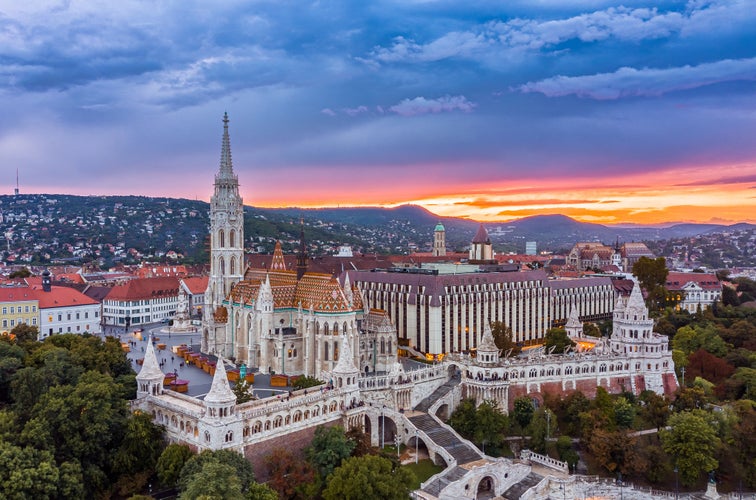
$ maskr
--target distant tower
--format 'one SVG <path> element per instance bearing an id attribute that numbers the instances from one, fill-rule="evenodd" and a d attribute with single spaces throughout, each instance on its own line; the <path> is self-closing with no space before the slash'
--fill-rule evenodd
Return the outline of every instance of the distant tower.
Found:
<path id="1" fill-rule="evenodd" d="M 49 270 L 45 269 L 42 274 L 42 288 L 44 292 L 51 292 L 51 274 Z"/>
<path id="2" fill-rule="evenodd" d="M 611 257 L 611 264 L 617 267 L 622 271 L 623 269 L 622 263 L 621 248 L 618 237 L 617 237 L 614 248 L 614 251 Z"/>
<path id="3" fill-rule="evenodd" d="M 434 230 L 434 238 L 432 256 L 446 256 L 445 229 L 440 221 L 436 226 Z"/>
<path id="4" fill-rule="evenodd" d="M 16 174 L 16 186 L 14 191 L 14 195 L 17 196 L 19 195 L 19 181 L 18 168 Z"/>
<path id="5" fill-rule="evenodd" d="M 492 244 L 486 229 L 482 223 L 481 223 L 475 236 L 472 241 L 469 256 L 470 262 L 487 263 L 492 262 L 494 258 Z"/>
<path id="6" fill-rule="evenodd" d="M 308 265 L 308 255 L 304 238 L 304 224 L 302 218 L 300 221 L 301 226 L 300 235 L 300 247 L 299 252 L 297 255 L 297 280 L 300 280 L 307 271 Z"/>
<path id="7" fill-rule="evenodd" d="M 537 242 L 533 241 L 527 241 L 525 245 L 525 254 L 528 255 L 536 255 L 537 253 Z"/>
<path id="8" fill-rule="evenodd" d="M 215 177 L 214 192 L 210 204 L 210 275 L 205 296 L 205 304 L 203 314 L 203 329 L 202 348 L 203 352 L 224 353 L 231 347 L 226 345 L 225 325 L 215 325 L 214 313 L 224 300 L 234 284 L 242 279 L 244 270 L 243 233 L 243 205 L 239 190 L 238 178 L 233 171 L 228 125 L 229 120 L 226 112 L 223 118 L 224 127 L 220 165 L 219 170 Z"/>

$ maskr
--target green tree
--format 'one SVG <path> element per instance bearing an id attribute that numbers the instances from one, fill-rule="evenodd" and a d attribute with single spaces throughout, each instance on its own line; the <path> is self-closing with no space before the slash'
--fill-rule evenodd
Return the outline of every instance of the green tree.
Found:
<path id="1" fill-rule="evenodd" d="M 481 445 L 484 451 L 488 445 L 488 454 L 499 454 L 504 440 L 504 433 L 508 425 L 508 418 L 499 409 L 495 402 L 489 401 L 484 401 L 477 409 L 475 417 L 475 430 L 473 436 L 476 443 Z"/>
<path id="2" fill-rule="evenodd" d="M 564 353 L 568 347 L 573 347 L 576 345 L 568 336 L 564 328 L 552 328 L 547 331 L 545 338 L 544 347 L 545 352 L 551 352 L 557 354 Z"/>
<path id="3" fill-rule="evenodd" d="M 52 454 L 47 451 L 39 451 L 29 447 L 18 447 L 0 440 L 0 481 L 0 497 L 11 499 L 31 498 L 36 499 L 50 499 L 57 498 L 57 487 L 59 479 L 59 472 Z"/>
<path id="4" fill-rule="evenodd" d="M 560 460 L 567 462 L 571 469 L 575 468 L 579 460 L 579 456 L 572 446 L 572 441 L 570 437 L 562 434 L 557 440 L 556 445 Z"/>
<path id="5" fill-rule="evenodd" d="M 535 408 L 531 399 L 526 396 L 522 396 L 515 399 L 513 410 L 513 415 L 515 420 L 521 428 L 524 431 L 530 423 L 535 412 Z"/>
<path id="6" fill-rule="evenodd" d="M 669 430 L 661 430 L 660 435 L 664 451 L 673 457 L 678 467 L 683 484 L 692 485 L 697 481 L 702 472 L 714 470 L 719 466 L 715 456 L 721 441 L 709 415 L 704 410 L 692 410 L 671 415 L 668 421 Z"/>
<path id="7" fill-rule="evenodd" d="M 343 428 L 339 426 L 331 427 L 318 427 L 315 432 L 312 442 L 306 453 L 308 458 L 323 479 L 324 479 L 347 458 L 350 456 L 356 445 L 353 441 L 349 440 L 346 435 Z"/>
<path id="8" fill-rule="evenodd" d="M 23 367 L 23 361 L 26 354 L 24 349 L 5 340 L 0 339 L 0 403 L 10 403 L 10 383 L 12 378 L 18 370 Z"/>
<path id="9" fill-rule="evenodd" d="M 646 423 L 660 429 L 665 425 L 670 413 L 670 400 L 665 396 L 661 396 L 652 391 L 642 391 L 640 398 L 642 402 L 641 412 L 641 416 Z"/>
<path id="10" fill-rule="evenodd" d="M 548 437 L 553 437 L 556 429 L 557 419 L 550 409 L 542 407 L 535 411 L 528 428 L 530 438 L 530 448 L 537 453 L 546 454 L 547 440 Z"/>
<path id="11" fill-rule="evenodd" d="M 23 345 L 29 342 L 36 342 L 38 338 L 39 332 L 38 328 L 35 326 L 31 326 L 24 323 L 20 323 L 11 330 L 10 334 L 16 338 L 16 344 Z"/>
<path id="12" fill-rule="evenodd" d="M 626 474 L 638 468 L 638 457 L 636 447 L 636 438 L 632 437 L 627 429 L 614 431 L 597 428 L 593 432 L 588 443 L 588 448 L 599 464 L 610 472 L 615 473 L 619 472 Z"/>
<path id="13" fill-rule="evenodd" d="M 391 460 L 372 455 L 360 457 L 353 457 L 346 460 L 341 466 L 334 470 L 323 493 L 323 499 L 328 500 L 404 500 L 408 498 L 412 485 L 416 480 L 414 475 L 410 470 L 400 467 L 393 470 Z"/>
<path id="14" fill-rule="evenodd" d="M 325 382 L 321 380 L 314 377 L 304 376 L 300 376 L 293 382 L 292 387 L 296 390 L 298 390 L 318 386 L 324 384 Z"/>
<path id="15" fill-rule="evenodd" d="M 244 500 L 241 483 L 234 467 L 218 461 L 211 460 L 203 464 L 200 470 L 191 476 L 179 498 L 189 500 L 195 500 L 199 499 L 208 500 Z"/>
<path id="16" fill-rule="evenodd" d="M 187 491 L 190 483 L 200 471 L 204 469 L 205 465 L 212 462 L 231 467 L 234 471 L 234 476 L 238 479 L 240 486 L 242 492 L 246 491 L 248 487 L 254 480 L 254 474 L 251 464 L 240 454 L 230 450 L 205 450 L 187 461 L 180 473 L 178 482 L 180 490 Z"/>
<path id="17" fill-rule="evenodd" d="M 616 425 L 621 428 L 626 428 L 631 427 L 636 415 L 636 407 L 624 397 L 619 397 L 614 402 L 614 417 Z"/>
<path id="18" fill-rule="evenodd" d="M 666 290 L 664 287 L 669 272 L 666 266 L 666 261 L 664 257 L 660 257 L 653 259 L 646 257 L 641 257 L 633 266 L 632 271 L 633 275 L 637 278 L 641 286 L 648 294 L 647 301 L 651 310 L 662 309 L 666 306 Z"/>
<path id="19" fill-rule="evenodd" d="M 254 399 L 254 394 L 250 390 L 252 387 L 245 378 L 239 381 L 233 386 L 232 391 L 236 396 L 237 400 L 237 404 L 241 404 L 250 401 Z"/>
<path id="20" fill-rule="evenodd" d="M 585 336 L 596 337 L 601 337 L 602 334 L 600 328 L 594 323 L 588 323 L 583 324 L 583 333 Z"/>
<path id="21" fill-rule="evenodd" d="M 723 305 L 727 306 L 728 305 L 736 307 L 740 305 L 740 300 L 737 291 L 732 287 L 725 284 L 722 287 L 722 301 Z"/>
<path id="22" fill-rule="evenodd" d="M 163 450 L 156 464 L 156 470 L 158 478 L 163 485 L 170 486 L 177 484 L 182 469 L 188 460 L 190 460 L 194 455 L 190 448 L 186 445 L 181 444 L 171 443 Z"/>
<path id="23" fill-rule="evenodd" d="M 511 348 L 512 350 L 511 355 L 516 355 L 521 352 L 521 348 L 514 339 L 511 327 L 507 326 L 502 322 L 491 322 L 491 329 L 495 344 L 499 348 L 502 353 L 506 354 Z"/>
<path id="24" fill-rule="evenodd" d="M 267 485 L 258 483 L 252 483 L 249 487 L 245 496 L 245 500 L 279 500 L 278 493 Z"/>
<path id="25" fill-rule="evenodd" d="M 22 278 L 27 278 L 31 276 L 32 274 L 30 270 L 26 267 L 25 266 L 20 269 L 14 271 L 9 274 L 9 278 L 11 279 Z"/>
<path id="26" fill-rule="evenodd" d="M 472 439 L 474 435 L 476 426 L 476 404 L 474 399 L 470 398 L 467 398 L 462 400 L 452 414 L 449 421 L 449 425 L 454 429 L 462 436 L 468 439 Z"/>

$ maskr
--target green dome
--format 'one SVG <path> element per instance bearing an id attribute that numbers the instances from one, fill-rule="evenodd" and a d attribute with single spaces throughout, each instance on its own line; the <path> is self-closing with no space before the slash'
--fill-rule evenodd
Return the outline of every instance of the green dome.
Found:
<path id="1" fill-rule="evenodd" d="M 436 226 L 434 231 L 445 231 L 445 229 L 443 225 L 439 222 Z"/>

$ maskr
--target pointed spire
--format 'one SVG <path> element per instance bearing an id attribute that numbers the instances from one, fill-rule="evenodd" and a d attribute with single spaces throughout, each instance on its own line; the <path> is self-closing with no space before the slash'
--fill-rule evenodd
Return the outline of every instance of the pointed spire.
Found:
<path id="1" fill-rule="evenodd" d="M 223 122 L 224 126 L 220 164 L 219 177 L 227 179 L 229 178 L 233 178 L 233 170 L 231 152 L 230 141 L 228 129 L 229 118 L 227 112 L 224 112 Z"/>
<path id="2" fill-rule="evenodd" d="M 478 243 L 483 243 L 490 244 L 490 239 L 487 231 L 484 225 L 481 222 L 475 236 L 472 241 L 473 244 Z"/>
<path id="3" fill-rule="evenodd" d="M 144 359 L 142 367 L 136 378 L 139 380 L 151 380 L 160 377 L 160 378 L 164 377 L 164 374 L 160 368 L 157 361 L 152 340 L 152 336 L 150 336 L 148 340 Z"/>
<path id="4" fill-rule="evenodd" d="M 333 373 L 352 373 L 358 371 L 358 370 L 354 363 L 351 347 L 348 339 L 345 333 L 342 332 L 341 337 L 339 356 L 338 362 L 334 368 Z"/>
<path id="5" fill-rule="evenodd" d="M 206 395 L 204 399 L 205 403 L 218 404 L 231 404 L 236 402 L 236 396 L 231 389 L 227 379 L 227 375 L 222 357 L 219 354 L 217 361 L 216 368 L 210 390 Z"/>
<path id="6" fill-rule="evenodd" d="M 579 319 L 577 308 L 573 306 L 567 321 L 565 325 L 565 330 L 569 337 L 579 337 L 582 332 L 583 326 Z"/>
<path id="7" fill-rule="evenodd" d="M 270 306 L 272 312 L 272 306 L 274 302 L 274 298 L 270 281 L 270 277 L 269 273 L 266 273 L 265 281 L 261 285 L 258 290 L 258 294 L 256 300 L 257 310 L 265 310 L 265 306 Z"/>
<path id="8" fill-rule="evenodd" d="M 277 271 L 282 270 L 286 270 L 286 266 L 284 257 L 280 241 L 276 241 L 272 260 L 270 269 Z"/>
<path id="9" fill-rule="evenodd" d="M 354 296 L 349 277 L 348 271 L 345 276 L 343 290 L 344 288 L 344 293 L 348 301 L 350 308 L 353 307 L 354 301 Z"/>
<path id="10" fill-rule="evenodd" d="M 495 343 L 491 328 L 490 323 L 486 323 L 484 327 L 484 331 L 480 342 L 477 348 L 477 352 L 498 352 L 499 350 Z"/>
<path id="11" fill-rule="evenodd" d="M 636 282 L 635 282 L 624 311 L 625 315 L 636 315 L 645 318 L 648 312 L 640 289 L 640 285 Z"/>

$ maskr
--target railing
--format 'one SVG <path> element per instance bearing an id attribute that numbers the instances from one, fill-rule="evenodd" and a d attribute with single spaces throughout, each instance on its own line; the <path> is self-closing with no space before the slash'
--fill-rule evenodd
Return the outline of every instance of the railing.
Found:
<path id="1" fill-rule="evenodd" d="M 405 372 L 401 375 L 380 375 L 376 376 L 370 375 L 364 375 L 360 376 L 358 381 L 360 390 L 376 390 L 403 385 L 433 380 L 447 376 L 447 371 L 448 365 L 440 364 L 424 368 Z"/>
<path id="2" fill-rule="evenodd" d="M 568 463 L 557 460 L 547 456 L 536 453 L 526 449 L 521 450 L 521 459 L 527 461 L 534 462 L 559 471 L 565 473 L 569 473 Z"/>

